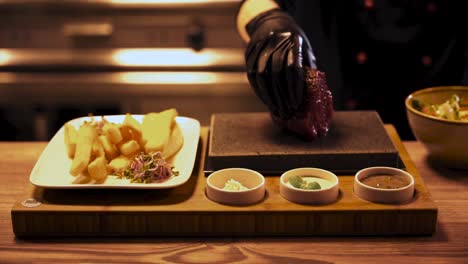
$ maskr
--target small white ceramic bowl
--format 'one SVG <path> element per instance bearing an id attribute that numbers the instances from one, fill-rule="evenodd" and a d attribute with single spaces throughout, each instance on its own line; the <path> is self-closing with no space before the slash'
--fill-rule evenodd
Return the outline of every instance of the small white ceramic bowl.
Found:
<path id="1" fill-rule="evenodd" d="M 354 193 L 360 198 L 371 202 L 380 203 L 385 203 L 396 204 L 403 203 L 407 202 L 413 198 L 414 192 L 414 179 L 412 175 L 405 171 L 397 168 L 387 167 L 371 167 L 360 170 L 356 173 L 354 181 Z M 391 189 L 386 189 L 368 186 L 361 181 L 370 176 L 374 176 L 376 175 L 393 175 L 402 176 L 409 184 L 401 188 Z"/>
<path id="2" fill-rule="evenodd" d="M 265 179 L 263 175 L 256 171 L 244 168 L 228 168 L 226 169 L 218 170 L 209 175 L 207 179 L 206 194 L 209 199 L 218 203 L 230 205 L 249 205 L 258 202 L 264 198 L 265 192 Z M 223 189 L 227 181 L 231 180 L 232 179 L 240 183 L 248 189 L 240 191 L 225 190 Z"/>
<path id="3" fill-rule="evenodd" d="M 336 175 L 329 171 L 317 168 L 296 168 L 283 173 L 280 178 L 280 195 L 284 198 L 292 202 L 304 204 L 326 204 L 331 203 L 337 200 L 339 192 L 339 181 Z M 294 187 L 288 183 L 290 176 L 313 177 L 318 178 L 319 185 L 321 183 L 322 188 L 317 190 L 307 190 Z"/>

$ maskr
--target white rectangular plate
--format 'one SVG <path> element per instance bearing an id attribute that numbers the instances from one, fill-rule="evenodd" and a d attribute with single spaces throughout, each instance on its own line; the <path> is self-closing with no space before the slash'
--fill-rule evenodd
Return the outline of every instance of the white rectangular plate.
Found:
<path id="1" fill-rule="evenodd" d="M 183 146 L 173 159 L 172 163 L 179 174 L 162 183 L 131 183 L 129 179 L 119 178 L 113 175 L 109 175 L 103 183 L 96 184 L 92 183 L 83 184 L 73 183 L 78 179 L 68 173 L 72 160 L 67 156 L 64 141 L 64 129 L 63 125 L 53 137 L 40 156 L 33 169 L 30 175 L 30 181 L 33 185 L 46 188 L 65 189 L 115 188 L 132 189 L 160 189 L 173 188 L 183 184 L 190 178 L 195 162 L 200 132 L 200 124 L 198 120 L 186 117 L 177 116 L 176 120 L 182 131 L 184 138 L 184 142 Z M 116 123 L 122 123 L 126 115 L 109 115 L 103 117 L 108 121 Z M 85 121 L 91 120 L 91 117 L 82 117 L 68 121 L 77 128 Z M 144 115 L 132 115 L 132 116 L 141 123 Z M 101 117 L 95 116 L 93 120 L 101 120 Z"/>

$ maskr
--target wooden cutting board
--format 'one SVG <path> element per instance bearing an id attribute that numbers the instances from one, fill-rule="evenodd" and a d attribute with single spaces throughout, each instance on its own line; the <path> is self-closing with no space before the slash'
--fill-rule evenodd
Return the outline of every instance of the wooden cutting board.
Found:
<path id="1" fill-rule="evenodd" d="M 210 129 L 209 144 L 205 168 L 207 173 L 224 168 L 233 167 L 241 167 L 253 169 L 266 174 L 280 174 L 287 170 L 300 167 L 316 167 L 329 170 L 336 173 L 354 173 L 360 169 L 372 166 L 388 166 L 401 168 L 403 166 L 397 150 L 386 132 L 382 121 L 376 111 L 336 111 L 334 115 L 328 135 L 311 141 L 305 141 L 280 129 L 273 124 L 268 113 L 219 113 L 212 116 Z"/>
<path id="2" fill-rule="evenodd" d="M 54 190 L 28 185 L 11 210 L 13 230 L 16 236 L 39 237 L 62 236 L 176 236 L 180 237 L 193 236 L 273 236 L 360 235 L 430 235 L 435 232 L 437 221 L 437 208 L 422 179 L 411 160 L 393 127 L 387 124 L 386 129 L 398 150 L 407 171 L 413 175 L 415 180 L 415 194 L 412 200 L 404 204 L 377 204 L 360 199 L 353 192 L 353 174 L 339 174 L 340 192 L 337 202 L 325 205 L 304 205 L 291 202 L 283 198 L 279 193 L 279 174 L 265 178 L 266 194 L 263 200 L 258 203 L 247 206 L 231 206 L 219 204 L 208 199 L 205 194 L 206 179 L 203 167 L 208 139 L 208 128 L 202 127 L 199 149 L 194 170 L 188 182 L 176 188 L 163 190 L 101 189 Z"/>

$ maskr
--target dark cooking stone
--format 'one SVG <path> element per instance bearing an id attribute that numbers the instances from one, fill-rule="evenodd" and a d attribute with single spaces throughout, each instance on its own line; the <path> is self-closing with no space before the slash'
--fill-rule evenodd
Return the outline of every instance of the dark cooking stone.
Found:
<path id="1" fill-rule="evenodd" d="M 396 148 L 389 137 L 377 112 L 373 111 L 335 111 L 328 135 L 311 141 L 303 141 L 295 135 L 289 134 L 274 125 L 268 113 L 219 113 L 212 115 L 205 169 L 207 173 L 219 169 L 231 167 L 241 167 L 253 169 L 266 174 L 278 174 L 290 169 L 301 167 L 315 167 L 325 169 L 337 173 L 354 173 L 363 168 L 373 166 L 388 166 L 401 168 L 403 165 L 400 159 Z"/>

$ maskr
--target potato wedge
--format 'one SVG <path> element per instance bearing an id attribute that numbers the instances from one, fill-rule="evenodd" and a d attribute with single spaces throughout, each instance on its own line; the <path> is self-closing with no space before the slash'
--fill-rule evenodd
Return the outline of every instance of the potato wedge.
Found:
<path id="1" fill-rule="evenodd" d="M 92 157 L 91 159 L 99 157 L 105 157 L 105 154 L 104 149 L 99 139 L 97 136 L 93 143 L 92 150 Z"/>
<path id="2" fill-rule="evenodd" d="M 99 157 L 94 160 L 88 165 L 88 172 L 91 178 L 95 180 L 97 182 L 102 182 L 106 179 L 107 175 L 107 160 L 103 157 Z"/>
<path id="3" fill-rule="evenodd" d="M 144 146 L 145 144 L 142 137 L 142 133 L 130 128 L 130 129 L 132 136 L 132 140 L 135 140 L 140 146 L 140 151 L 144 151 Z"/>
<path id="4" fill-rule="evenodd" d="M 147 153 L 158 151 L 162 151 L 166 143 L 169 139 L 170 134 L 172 129 L 175 122 L 175 118 L 178 114 L 176 109 L 171 108 L 165 110 L 158 113 L 149 113 L 143 118 L 142 131 L 143 142 L 145 143 L 144 148 Z"/>
<path id="5" fill-rule="evenodd" d="M 140 150 L 140 145 L 135 140 L 131 140 L 125 143 L 120 146 L 120 151 L 123 155 L 128 157 L 130 158 Z"/>
<path id="6" fill-rule="evenodd" d="M 109 174 L 121 173 L 122 172 L 130 166 L 131 162 L 131 161 L 129 158 L 122 155 L 121 155 L 111 160 L 107 166 L 107 170 Z"/>
<path id="7" fill-rule="evenodd" d="M 104 123 L 103 130 L 104 135 L 106 135 L 111 143 L 116 144 L 120 143 L 121 142 L 123 138 L 121 133 L 120 130 L 116 124 L 110 123 L 109 122 L 105 124 Z"/>
<path id="8" fill-rule="evenodd" d="M 141 123 L 138 122 L 133 116 L 128 113 L 127 113 L 123 122 L 122 125 L 127 126 L 131 128 L 139 133 L 142 133 L 142 127 Z"/>
<path id="9" fill-rule="evenodd" d="M 95 127 L 89 123 L 85 123 L 79 128 L 77 136 L 76 150 L 70 169 L 70 175 L 76 176 L 83 172 L 87 167 L 90 161 L 93 143 L 97 136 L 97 132 Z"/>
<path id="10" fill-rule="evenodd" d="M 122 141 L 120 142 L 126 142 L 132 139 L 132 133 L 131 128 L 122 124 L 119 124 L 118 127 L 120 132 L 122 136 Z"/>
<path id="11" fill-rule="evenodd" d="M 74 156 L 76 149 L 76 144 L 78 131 L 77 130 L 74 126 L 69 123 L 66 123 L 64 127 L 64 141 L 68 157 L 72 159 Z"/>
<path id="12" fill-rule="evenodd" d="M 110 142 L 109 138 L 107 136 L 103 135 L 102 135 L 98 137 L 101 144 L 104 150 L 106 159 L 109 160 L 111 160 L 117 156 L 119 155 L 118 150 L 116 146 Z"/>
<path id="13" fill-rule="evenodd" d="M 92 179 L 89 175 L 84 175 L 82 174 L 76 177 L 75 178 L 72 183 L 75 184 L 85 184 L 90 183 Z"/>
<path id="14" fill-rule="evenodd" d="M 176 122 L 173 129 L 169 138 L 169 139 L 163 149 L 162 154 L 163 158 L 167 160 L 168 159 L 172 158 L 182 147 L 184 143 L 184 139 L 181 128 L 180 127 Z"/>

